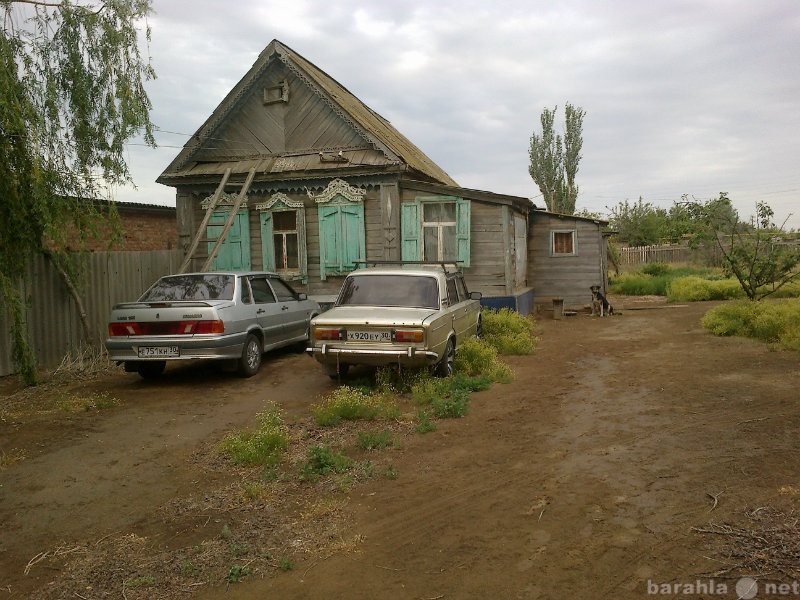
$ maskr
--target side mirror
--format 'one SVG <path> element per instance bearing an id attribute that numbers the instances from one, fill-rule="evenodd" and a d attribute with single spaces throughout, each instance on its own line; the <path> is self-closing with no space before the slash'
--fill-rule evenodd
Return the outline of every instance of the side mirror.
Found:
<path id="1" fill-rule="evenodd" d="M 470 299 L 475 300 L 480 300 L 482 297 L 482 293 L 480 292 L 470 292 L 469 297 L 470 295 Z"/>
<path id="2" fill-rule="evenodd" d="M 298 296 L 298 300 L 302 301 L 307 300 L 307 294 L 303 293 L 299 293 Z"/>

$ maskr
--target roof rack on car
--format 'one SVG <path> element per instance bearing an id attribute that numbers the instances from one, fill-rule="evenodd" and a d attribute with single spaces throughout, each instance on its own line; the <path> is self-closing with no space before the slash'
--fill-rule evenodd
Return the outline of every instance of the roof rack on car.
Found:
<path id="1" fill-rule="evenodd" d="M 402 260 L 398 261 L 384 260 L 364 260 L 362 261 L 355 261 L 355 265 L 374 266 L 384 266 L 425 265 L 441 266 L 444 272 L 448 274 L 448 266 L 454 267 L 457 272 L 462 261 L 416 261 Z"/>

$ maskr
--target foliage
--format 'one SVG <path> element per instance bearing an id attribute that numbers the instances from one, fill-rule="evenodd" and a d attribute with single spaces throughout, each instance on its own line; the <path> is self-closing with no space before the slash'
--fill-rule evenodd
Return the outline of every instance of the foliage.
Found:
<path id="1" fill-rule="evenodd" d="M 523 316 L 519 312 L 506 308 L 496 310 L 484 310 L 482 314 L 483 324 L 483 339 L 497 350 L 500 355 L 530 355 L 535 349 L 537 340 L 533 334 L 534 322 L 531 318 Z"/>
<path id="2" fill-rule="evenodd" d="M 468 339 L 459 346 L 455 361 L 455 370 L 459 373 L 471 377 L 484 377 L 490 381 L 508 383 L 514 379 L 513 371 L 508 365 L 499 359 L 497 349 L 482 339 Z"/>
<path id="3" fill-rule="evenodd" d="M 585 111 L 579 107 L 575 107 L 568 102 L 565 107 L 565 125 L 564 134 L 555 134 L 554 124 L 557 107 L 552 109 L 544 108 L 540 117 L 542 134 L 533 133 L 530 139 L 529 156 L 530 160 L 529 173 L 541 192 L 549 211 L 565 214 L 574 214 L 579 189 L 575 182 L 581 157 L 582 141 L 582 125 Z"/>
<path id="4" fill-rule="evenodd" d="M 257 426 L 255 430 L 245 430 L 232 433 L 224 438 L 219 447 L 221 452 L 227 455 L 232 463 L 252 466 L 257 465 L 274 465 L 281 461 L 283 453 L 288 448 L 288 430 L 284 423 L 281 411 L 274 406 L 256 416 Z"/>
<path id="5" fill-rule="evenodd" d="M 102 392 L 91 392 L 85 395 L 74 394 L 70 395 L 66 395 L 58 401 L 58 407 L 67 412 L 87 412 L 93 410 L 101 410 L 115 407 L 119 404 L 119 400 L 111 395 L 106 391 Z"/>
<path id="6" fill-rule="evenodd" d="M 140 55 L 137 29 L 150 12 L 151 0 L 117 0 L 96 5 L 79 5 L 68 0 L 56 4 L 3 1 L 3 34 L 0 38 L 0 97 L 0 199 L 0 296 L 11 309 L 13 346 L 12 357 L 28 384 L 35 383 L 35 357 L 26 339 L 21 282 L 26 276 L 28 257 L 45 252 L 63 265 L 66 252 L 79 248 L 102 222 L 115 221 L 116 212 L 105 213 L 93 199 L 104 197 L 106 188 L 132 182 L 125 160 L 125 142 L 142 132 L 146 143 L 155 146 L 149 115 L 150 103 L 142 83 L 155 75 L 149 63 Z"/>
<path id="7" fill-rule="evenodd" d="M 335 473 L 342 473 L 353 467 L 356 462 L 342 453 L 333 451 L 330 447 L 317 445 L 309 448 L 307 454 L 307 459 L 301 466 L 300 473 L 300 479 L 305 480 L 314 479 L 320 476 Z"/>
<path id="8" fill-rule="evenodd" d="M 674 279 L 667 283 L 666 294 L 669 300 L 686 302 L 687 301 L 728 300 L 742 297 L 743 293 L 738 283 L 732 279 L 718 279 L 712 280 L 696 276 L 687 276 Z"/>
<path id="9" fill-rule="evenodd" d="M 718 271 L 708 268 L 682 265 L 674 266 L 663 263 L 650 263 L 636 270 L 608 279 L 612 293 L 624 295 L 651 295 L 670 296 L 670 286 L 675 280 L 685 277 L 693 277 L 714 280 L 722 278 Z"/>
<path id="10" fill-rule="evenodd" d="M 625 242 L 630 246 L 647 246 L 661 243 L 666 235 L 668 215 L 667 211 L 653 206 L 650 202 L 646 202 L 640 197 L 637 202 L 633 203 L 626 200 L 613 207 L 609 208 L 610 213 L 609 224 L 611 228 L 616 234 L 617 239 Z"/>
<path id="11" fill-rule="evenodd" d="M 372 393 L 347 386 L 341 386 L 330 395 L 322 399 L 319 403 L 312 406 L 311 411 L 318 425 L 323 426 L 335 426 L 343 420 L 373 420 L 381 418 L 391 418 L 397 414 L 397 408 L 391 396 L 380 393 Z"/>
<path id="12" fill-rule="evenodd" d="M 360 448 L 367 450 L 384 449 L 394 445 L 394 441 L 390 430 L 384 430 L 376 433 L 364 432 L 359 432 L 357 444 Z"/>
<path id="13" fill-rule="evenodd" d="M 791 243 L 783 225 L 779 226 L 774 222 L 774 211 L 764 202 L 757 202 L 755 215 L 750 222 L 743 222 L 732 206 L 727 194 L 723 192 L 718 198 L 707 203 L 695 202 L 686 204 L 688 209 L 704 227 L 695 236 L 696 243 L 709 240 L 718 247 L 723 256 L 723 262 L 726 273 L 737 280 L 747 298 L 751 300 L 759 300 L 773 294 L 800 276 L 800 245 Z"/>
<path id="14" fill-rule="evenodd" d="M 741 336 L 754 338 L 769 343 L 777 343 L 789 350 L 800 351 L 800 300 L 793 299 L 789 300 L 775 300 L 767 302 L 753 302 L 741 300 L 720 304 L 706 313 L 701 320 L 701 325 L 716 335 L 725 336 Z"/>

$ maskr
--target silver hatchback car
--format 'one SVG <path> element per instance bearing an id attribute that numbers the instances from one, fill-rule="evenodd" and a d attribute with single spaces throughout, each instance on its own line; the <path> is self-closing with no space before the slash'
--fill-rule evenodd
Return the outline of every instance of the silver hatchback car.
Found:
<path id="1" fill-rule="evenodd" d="M 125 364 L 125 371 L 136 371 L 144 378 L 156 377 L 164 371 L 167 361 L 180 361 L 208 359 L 229 361 L 236 364 L 241 375 L 248 377 L 259 371 L 263 352 L 297 343 L 305 347 L 309 335 L 310 320 L 320 312 L 319 304 L 297 293 L 274 272 L 217 272 L 179 274 L 161 277 L 135 302 L 117 304 L 112 309 L 105 343 L 110 359 Z"/>
<path id="2" fill-rule="evenodd" d="M 384 265 L 357 270 L 347 275 L 334 306 L 314 319 L 311 324 L 311 343 L 307 352 L 320 362 L 327 373 L 334 378 L 346 373 L 351 365 L 385 366 L 394 365 L 411 367 L 434 366 L 437 375 L 444 376 L 452 375 L 455 351 L 464 340 L 481 333 L 481 315 L 480 292 L 469 293 L 462 274 L 453 263 L 404 263 Z"/>

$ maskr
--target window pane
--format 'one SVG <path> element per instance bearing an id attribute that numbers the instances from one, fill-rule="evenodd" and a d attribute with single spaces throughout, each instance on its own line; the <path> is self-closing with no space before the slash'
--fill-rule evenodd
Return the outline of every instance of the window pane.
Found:
<path id="1" fill-rule="evenodd" d="M 273 231 L 292 231 L 296 230 L 296 211 L 276 211 L 272 213 L 273 221 Z"/>
<path id="2" fill-rule="evenodd" d="M 297 299 L 295 292 L 287 284 L 281 280 L 273 277 L 274 278 L 270 278 L 270 282 L 276 294 L 279 301 L 283 302 L 288 301 L 292 301 Z"/>
<path id="3" fill-rule="evenodd" d="M 423 227 L 423 255 L 422 260 L 434 261 L 439 260 L 438 233 L 438 227 Z"/>
<path id="4" fill-rule="evenodd" d="M 442 246 L 440 260 L 447 261 L 456 261 L 458 257 L 456 235 L 456 226 L 442 226 Z"/>
<path id="5" fill-rule="evenodd" d="M 553 254 L 574 254 L 573 236 L 573 232 L 553 232 Z"/>
<path id="6" fill-rule="evenodd" d="M 139 300 L 143 302 L 193 300 L 222 299 L 233 299 L 234 277 L 229 275 L 208 274 L 210 275 L 180 275 L 161 277 Z"/>
<path id="7" fill-rule="evenodd" d="M 286 268 L 291 270 L 300 268 L 299 267 L 298 236 L 294 233 L 287 233 L 285 237 L 286 243 Z"/>
<path id="8" fill-rule="evenodd" d="M 283 234 L 278 233 L 273 235 L 274 247 L 274 253 L 275 265 L 276 269 L 285 269 L 285 260 L 283 240 L 284 240 Z"/>
<path id="9" fill-rule="evenodd" d="M 438 309 L 439 304 L 438 281 L 432 277 L 424 277 L 397 275 L 364 275 L 362 276 L 350 276 L 345 281 L 337 305 L 376 306 L 383 306 L 390 307 L 395 306 L 418 307 Z"/>
<path id="10" fill-rule="evenodd" d="M 428 222 L 454 222 L 456 219 L 456 207 L 455 203 L 435 203 L 427 202 L 423 204 L 423 221 Z"/>
<path id="11" fill-rule="evenodd" d="M 254 299 L 256 303 L 271 303 L 275 302 L 275 298 L 267 283 L 266 279 L 262 278 L 253 278 L 250 282 Z"/>
<path id="12" fill-rule="evenodd" d="M 458 297 L 455 279 L 451 277 L 447 281 L 447 288 L 449 304 L 452 306 L 458 303 Z"/>

